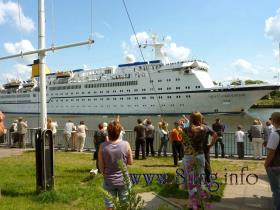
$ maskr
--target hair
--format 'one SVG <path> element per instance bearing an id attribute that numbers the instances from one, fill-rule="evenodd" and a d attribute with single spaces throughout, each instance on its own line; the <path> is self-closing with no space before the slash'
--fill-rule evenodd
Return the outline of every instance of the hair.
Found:
<path id="1" fill-rule="evenodd" d="M 84 121 L 80 121 L 80 125 L 84 125 L 85 124 Z"/>
<path id="2" fill-rule="evenodd" d="M 272 112 L 271 118 L 272 122 L 275 127 L 278 126 L 276 127 L 280 126 L 280 112 L 274 112 L 273 114 Z"/>
<path id="3" fill-rule="evenodd" d="M 140 124 L 142 123 L 142 121 L 139 117 L 139 119 L 137 119 L 137 123 Z"/>
<path id="4" fill-rule="evenodd" d="M 100 123 L 99 122 L 98 127 L 100 130 L 104 128 L 104 123 L 102 123 L 104 122 Z"/>
<path id="5" fill-rule="evenodd" d="M 242 126 L 240 125 L 238 125 L 237 128 L 238 130 L 242 130 Z"/>
<path id="6" fill-rule="evenodd" d="M 46 120 L 51 122 L 52 120 L 52 118 L 46 118 L 48 119 Z"/>
<path id="7" fill-rule="evenodd" d="M 20 122 L 24 120 L 22 119 L 24 118 L 20 117 L 18 118 L 18 122 Z"/>
<path id="8" fill-rule="evenodd" d="M 259 124 L 258 120 L 254 120 L 253 123 L 253 125 L 259 125 Z"/>
<path id="9" fill-rule="evenodd" d="M 271 124 L 271 120 L 267 120 L 269 121 L 266 121 L 266 126 L 270 126 Z"/>
<path id="10" fill-rule="evenodd" d="M 146 124 L 149 125 L 151 124 L 151 120 L 149 119 L 147 119 Z"/>
<path id="11" fill-rule="evenodd" d="M 202 125 L 202 123 L 203 115 L 199 112 L 193 112 L 190 116 L 190 129 L 191 135 L 196 135 L 197 131 L 198 133 L 200 129 L 199 130 L 195 127 Z"/>
<path id="12" fill-rule="evenodd" d="M 216 122 L 219 122 L 221 120 L 218 118 L 216 118 Z"/>
<path id="13" fill-rule="evenodd" d="M 120 122 L 116 121 L 111 121 L 113 122 L 110 122 L 107 129 L 108 135 L 110 141 L 116 141 L 118 139 L 122 129 L 122 124 L 121 126 Z"/>

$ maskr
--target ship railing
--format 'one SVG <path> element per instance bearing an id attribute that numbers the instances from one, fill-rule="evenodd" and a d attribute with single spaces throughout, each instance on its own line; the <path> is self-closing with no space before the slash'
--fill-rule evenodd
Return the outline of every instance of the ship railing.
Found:
<path id="1" fill-rule="evenodd" d="M 237 156 L 237 145 L 235 141 L 233 132 L 228 132 L 223 135 L 224 150 L 226 156 L 231 157 Z M 59 129 L 55 135 L 54 144 L 55 149 L 63 149 L 65 145 L 63 130 Z M 36 128 L 30 128 L 25 136 L 25 140 L 27 147 L 35 148 L 35 136 Z M 84 148 L 84 149 L 88 151 L 93 151 L 95 150 L 93 142 L 93 138 L 95 130 L 88 130 Z M 253 145 L 249 140 L 246 132 L 244 139 L 244 152 L 245 156 L 253 156 Z M 135 132 L 131 130 L 126 130 L 125 132 L 124 139 L 130 143 L 132 150 L 135 150 Z M 12 133 L 8 132 L 0 138 L 0 145 L 12 146 Z M 154 141 L 154 149 L 157 155 L 158 149 L 160 145 L 160 137 L 158 132 L 156 131 Z M 168 142 L 167 151 L 169 154 L 172 153 L 172 146 L 170 142 Z M 215 154 L 214 146 L 210 149 L 210 154 Z M 262 151 L 262 155 L 266 156 L 266 150 L 263 146 Z M 219 150 L 219 154 L 221 154 L 221 149 L 219 144 L 218 146 Z M 212 138 L 210 137 L 209 141 Z M 146 152 L 146 147 L 145 150 Z"/>

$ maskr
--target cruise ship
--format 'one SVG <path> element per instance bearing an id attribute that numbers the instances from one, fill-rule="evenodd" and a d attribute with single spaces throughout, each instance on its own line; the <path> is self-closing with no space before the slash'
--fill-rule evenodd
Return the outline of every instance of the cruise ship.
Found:
<path id="1" fill-rule="evenodd" d="M 47 112 L 50 114 L 100 114 L 104 115 L 115 114 L 137 115 L 170 114 L 175 114 L 190 113 L 194 111 L 199 111 L 203 113 L 237 113 L 246 112 L 256 101 L 274 90 L 279 89 L 279 85 L 268 84 L 229 86 L 220 86 L 214 85 L 213 81 L 208 72 L 208 65 L 205 61 L 197 60 L 188 60 L 176 62 L 166 62 L 161 52 L 161 48 L 163 45 L 155 41 L 151 45 L 154 49 L 157 59 L 149 61 L 128 63 L 115 66 L 93 69 L 81 69 L 52 73 L 46 72 L 47 98 Z M 32 78 L 26 82 L 18 81 L 11 81 L 3 85 L 0 91 L 0 110 L 6 113 L 39 113 L 39 98 L 40 92 L 39 85 L 38 66 L 36 62 L 32 65 Z"/>

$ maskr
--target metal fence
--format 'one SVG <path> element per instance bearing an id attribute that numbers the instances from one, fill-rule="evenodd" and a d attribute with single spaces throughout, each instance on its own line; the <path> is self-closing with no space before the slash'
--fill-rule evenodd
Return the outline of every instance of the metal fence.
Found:
<path id="1" fill-rule="evenodd" d="M 236 143 L 234 139 L 234 133 L 224 133 L 223 140 L 225 147 L 224 146 L 226 156 L 233 156 L 237 155 L 237 148 Z M 55 139 L 54 143 L 54 147 L 59 149 L 64 148 L 65 141 L 64 140 L 63 130 L 58 130 Z M 85 143 L 85 149 L 90 151 L 95 149 L 94 147 L 93 140 L 94 130 L 88 130 L 87 135 Z M 26 137 L 25 136 L 27 146 L 30 147 L 34 147 L 35 143 L 35 135 L 36 129 L 28 129 L 28 131 Z M 252 144 L 249 140 L 246 133 L 244 140 L 244 154 L 247 156 L 252 156 L 253 152 L 253 148 Z M 126 140 L 130 143 L 132 150 L 135 150 L 135 132 L 134 132 L 130 130 L 126 130 L 125 133 L 125 140 Z M 12 142 L 11 141 L 11 133 L 7 132 L 4 136 L 2 136 L 0 140 L 0 144 L 5 145 L 11 146 Z M 154 147 L 155 151 L 157 151 L 160 145 L 160 138 L 158 133 L 156 131 L 154 143 Z M 167 151 L 168 153 L 172 153 L 171 143 L 168 143 Z M 266 156 L 266 151 L 264 147 L 262 150 L 262 154 Z M 212 147 L 210 151 L 210 154 L 214 154 L 214 147 Z M 220 150 L 220 145 L 219 148 Z"/>

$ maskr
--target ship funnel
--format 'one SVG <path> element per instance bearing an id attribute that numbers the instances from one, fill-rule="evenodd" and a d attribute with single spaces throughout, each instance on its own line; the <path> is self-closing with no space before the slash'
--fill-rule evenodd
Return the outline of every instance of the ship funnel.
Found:
<path id="1" fill-rule="evenodd" d="M 39 59 L 37 59 L 32 62 L 34 63 L 27 66 L 32 66 L 32 73 L 31 77 L 33 78 L 37 76 L 39 76 L 40 72 L 39 74 Z M 45 74 L 49 74 L 50 72 L 49 68 L 46 66 L 45 67 Z"/>

